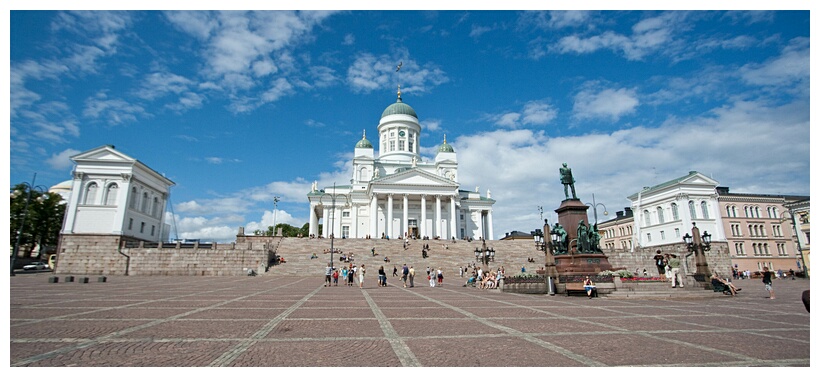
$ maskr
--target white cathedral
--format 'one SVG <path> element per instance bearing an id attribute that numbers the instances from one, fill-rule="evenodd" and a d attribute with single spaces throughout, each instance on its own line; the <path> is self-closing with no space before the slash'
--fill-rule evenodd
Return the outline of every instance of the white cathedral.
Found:
<path id="1" fill-rule="evenodd" d="M 351 185 L 338 185 L 320 190 L 315 182 L 308 196 L 310 207 L 309 233 L 318 237 L 319 222 L 323 222 L 322 237 L 362 238 L 405 238 L 410 237 L 436 239 L 493 239 L 492 208 L 494 202 L 488 189 L 485 197 L 477 191 L 459 190 L 457 156 L 452 146 L 447 144 L 446 137 L 439 147 L 433 161 L 422 161 L 419 151 L 421 127 L 415 109 L 402 102 L 400 89 L 397 102 L 390 105 L 383 111 L 378 127 L 379 152 L 377 158 L 373 145 L 364 135 L 355 146 Z"/>

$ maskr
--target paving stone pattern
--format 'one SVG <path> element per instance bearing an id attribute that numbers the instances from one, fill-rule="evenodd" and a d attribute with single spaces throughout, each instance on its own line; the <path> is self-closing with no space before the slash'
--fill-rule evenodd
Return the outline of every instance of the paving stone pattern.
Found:
<path id="1" fill-rule="evenodd" d="M 388 287 L 377 287 L 375 275 L 362 288 L 345 286 L 323 287 L 323 276 L 191 277 L 108 276 L 108 283 L 97 282 L 95 277 L 88 283 L 48 283 L 49 273 L 18 275 L 10 278 L 10 366 L 103 366 L 204 367 L 208 366 L 303 367 L 363 366 L 368 367 L 453 367 L 714 366 L 810 366 L 810 322 L 799 296 L 810 285 L 806 280 L 775 280 L 777 299 L 769 300 L 759 279 L 735 282 L 743 290 L 735 298 L 716 293 L 713 298 L 627 300 L 502 293 L 450 284 L 434 288 L 419 284 L 414 288 L 402 288 L 398 279 L 390 278 Z"/>

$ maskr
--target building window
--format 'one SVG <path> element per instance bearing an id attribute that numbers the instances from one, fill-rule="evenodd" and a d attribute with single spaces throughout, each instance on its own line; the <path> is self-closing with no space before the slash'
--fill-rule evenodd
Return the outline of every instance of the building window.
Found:
<path id="1" fill-rule="evenodd" d="M 409 152 L 414 152 L 414 144 L 413 140 L 409 140 L 408 143 L 408 148 Z"/>
<path id="2" fill-rule="evenodd" d="M 96 183 L 92 182 L 87 186 L 84 200 L 83 204 L 89 205 L 94 204 L 96 199 L 97 189 L 98 187 Z"/>
<path id="3" fill-rule="evenodd" d="M 133 224 L 133 218 L 129 218 L 128 229 L 128 230 L 132 230 Z"/>
<path id="4" fill-rule="evenodd" d="M 696 215 L 695 204 L 693 201 L 689 201 L 688 203 L 689 207 L 690 215 L 692 219 L 696 219 L 697 217 Z"/>
<path id="5" fill-rule="evenodd" d="M 658 219 L 659 224 L 663 224 L 665 222 L 664 219 L 663 208 L 661 207 L 657 207 Z"/>
<path id="6" fill-rule="evenodd" d="M 149 198 L 148 193 L 143 193 L 142 198 L 141 206 L 140 211 L 147 214 L 148 210 Z"/>
<path id="7" fill-rule="evenodd" d="M 106 190 L 105 197 L 105 204 L 108 205 L 116 205 L 117 198 L 118 186 L 116 183 L 113 183 L 108 186 Z"/>
<path id="8" fill-rule="evenodd" d="M 788 256 L 788 253 L 786 249 L 785 244 L 779 243 L 777 245 L 778 256 Z"/>
<path id="9" fill-rule="evenodd" d="M 390 140 L 389 143 L 389 151 L 395 151 L 395 140 Z"/>
<path id="10" fill-rule="evenodd" d="M 154 236 L 155 232 L 155 227 L 153 224 L 151 227 L 151 231 L 150 235 L 153 236 Z"/>
<path id="11" fill-rule="evenodd" d="M 404 150 L 405 145 L 405 141 L 403 140 L 399 140 L 398 148 L 400 151 L 404 151 L 405 149 Z"/>
<path id="12" fill-rule="evenodd" d="M 348 211 L 343 211 L 342 213 L 342 217 L 345 218 L 351 217 L 350 216 L 350 212 Z"/>
<path id="13" fill-rule="evenodd" d="M 675 228 L 675 233 L 676 239 L 680 239 L 681 238 L 680 234 L 680 230 L 679 228 Z"/>
<path id="14" fill-rule="evenodd" d="M 342 226 L 342 237 L 345 238 L 349 238 L 349 226 Z"/>
<path id="15" fill-rule="evenodd" d="M 735 247 L 736 255 L 743 256 L 746 254 L 743 245 L 744 247 L 743 243 L 735 243 Z"/>
<path id="16" fill-rule="evenodd" d="M 141 222 L 140 233 L 144 233 L 145 226 L 145 222 Z"/>
<path id="17" fill-rule="evenodd" d="M 675 221 L 679 220 L 678 207 L 675 203 L 672 203 L 671 205 L 673 220 Z"/>
<path id="18" fill-rule="evenodd" d="M 151 215 L 154 217 L 159 217 L 160 212 L 159 207 L 159 199 L 156 197 L 154 197 L 153 200 L 152 211 Z"/>
<path id="19" fill-rule="evenodd" d="M 703 215 L 703 219 L 709 219 L 708 206 L 706 201 L 702 201 L 701 204 L 701 210 Z"/>
<path id="20" fill-rule="evenodd" d="M 136 187 L 133 187 L 131 191 L 131 196 L 129 206 L 132 209 L 136 209 L 137 207 L 138 193 Z"/>
<path id="21" fill-rule="evenodd" d="M 647 238 L 647 242 L 652 242 L 651 233 L 648 233 L 646 234 Z"/>
<path id="22" fill-rule="evenodd" d="M 665 240 L 665 231 L 660 231 L 660 236 L 661 240 Z"/>
<path id="23" fill-rule="evenodd" d="M 644 213 L 644 226 L 651 226 L 651 222 L 650 215 L 648 210 L 644 210 L 643 215 Z"/>

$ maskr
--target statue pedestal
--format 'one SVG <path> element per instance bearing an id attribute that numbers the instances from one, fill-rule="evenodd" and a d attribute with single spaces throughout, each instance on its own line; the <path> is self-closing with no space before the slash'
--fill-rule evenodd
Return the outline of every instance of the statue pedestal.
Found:
<path id="1" fill-rule="evenodd" d="M 568 239 L 572 240 L 577 238 L 577 231 L 579 222 L 583 220 L 586 224 L 590 224 L 587 217 L 587 210 L 589 207 L 577 199 L 567 199 L 562 201 L 560 206 L 555 211 L 558 216 L 558 222 L 564 229 L 567 233 Z"/>
<path id="2" fill-rule="evenodd" d="M 572 275 L 597 275 L 599 272 L 613 269 L 606 255 L 602 254 L 576 254 L 574 255 L 555 255 L 555 260 L 556 266 L 559 276 Z"/>

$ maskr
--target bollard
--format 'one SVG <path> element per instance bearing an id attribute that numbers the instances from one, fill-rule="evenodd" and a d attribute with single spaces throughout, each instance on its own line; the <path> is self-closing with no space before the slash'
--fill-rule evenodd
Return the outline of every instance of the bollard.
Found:
<path id="1" fill-rule="evenodd" d="M 79 279 L 79 282 L 84 284 L 89 282 L 89 278 L 88 277 L 84 277 Z"/>
<path id="2" fill-rule="evenodd" d="M 48 280 L 49 283 L 57 283 L 59 282 L 59 278 L 56 276 L 50 276 Z"/>
<path id="3" fill-rule="evenodd" d="M 74 276 L 67 276 L 66 278 L 66 282 L 74 282 L 75 279 Z"/>
<path id="4" fill-rule="evenodd" d="M 107 277 L 105 276 L 101 276 L 99 277 L 98 278 L 98 282 L 105 283 L 107 281 Z"/>

